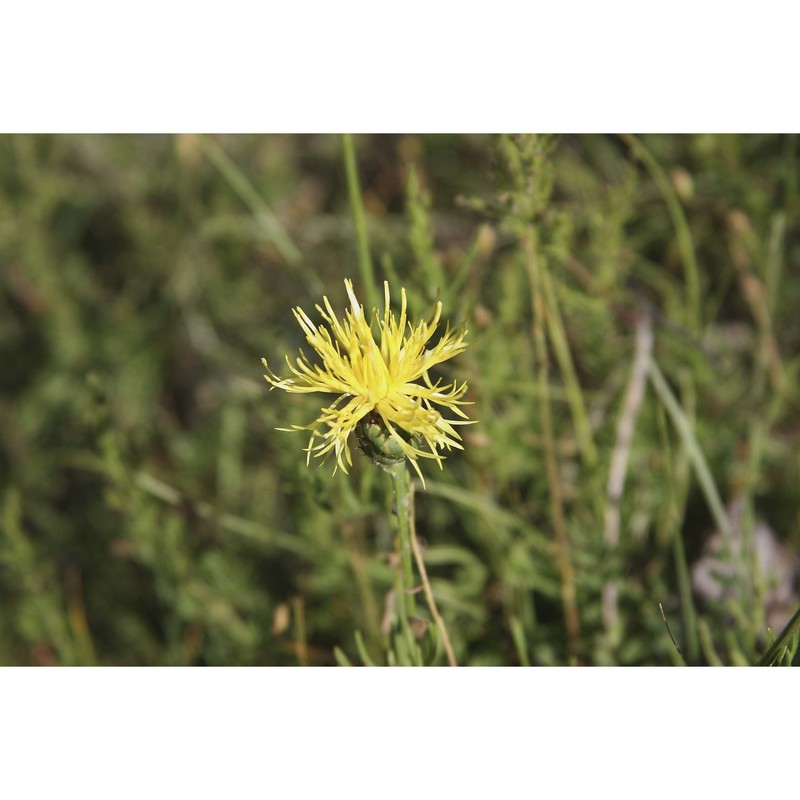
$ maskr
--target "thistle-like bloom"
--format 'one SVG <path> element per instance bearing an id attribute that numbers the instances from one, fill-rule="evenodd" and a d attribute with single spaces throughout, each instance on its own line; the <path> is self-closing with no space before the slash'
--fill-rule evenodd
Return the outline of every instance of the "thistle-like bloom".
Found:
<path id="1" fill-rule="evenodd" d="M 459 435 L 453 426 L 471 423 L 460 408 L 468 385 L 433 383 L 427 372 L 466 349 L 465 329 L 451 330 L 449 326 L 434 347 L 425 348 L 436 331 L 443 305 L 438 301 L 429 320 L 412 324 L 406 317 L 407 302 L 405 290 L 401 288 L 401 312 L 398 320 L 391 311 L 388 281 L 384 284 L 385 306 L 382 319 L 377 310 L 373 312 L 380 336 L 377 344 L 363 307 L 356 299 L 351 280 L 344 280 L 350 304 L 343 321 L 338 320 L 326 296 L 316 308 L 329 327 L 314 324 L 299 306 L 292 311 L 322 363 L 313 365 L 302 352 L 293 366 L 287 355 L 286 362 L 294 376 L 282 380 L 271 371 L 265 358 L 266 379 L 272 386 L 294 393 L 324 392 L 339 395 L 312 424 L 283 430 L 308 430 L 312 432 L 307 448 L 307 464 L 312 455 L 325 459 L 334 452 L 338 466 L 346 471 L 352 460 L 347 438 L 363 420 L 384 427 L 393 450 L 402 458 L 407 457 L 422 479 L 417 458 L 435 458 L 441 469 L 443 457 L 438 449 L 462 448 Z M 445 419 L 433 404 L 446 408 L 462 419 Z M 415 383 L 421 377 L 424 384 Z"/>

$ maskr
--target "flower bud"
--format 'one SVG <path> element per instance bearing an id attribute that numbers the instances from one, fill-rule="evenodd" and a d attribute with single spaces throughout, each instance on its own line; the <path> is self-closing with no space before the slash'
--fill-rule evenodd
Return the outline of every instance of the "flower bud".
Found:
<path id="1" fill-rule="evenodd" d="M 398 441 L 387 428 L 381 416 L 375 412 L 371 412 L 356 425 L 356 435 L 362 451 L 377 465 L 388 467 L 401 463 L 406 460 L 406 455 Z M 422 437 L 418 435 L 411 435 L 409 444 L 418 449 L 422 443 Z"/>

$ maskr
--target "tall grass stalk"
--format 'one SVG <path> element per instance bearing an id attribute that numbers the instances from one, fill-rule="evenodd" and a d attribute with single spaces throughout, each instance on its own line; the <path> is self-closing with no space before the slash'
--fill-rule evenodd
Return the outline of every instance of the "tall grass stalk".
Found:
<path id="1" fill-rule="evenodd" d="M 704 455 L 695 435 L 692 425 L 669 387 L 654 359 L 649 366 L 650 378 L 655 390 L 666 409 L 685 447 L 712 516 L 726 543 L 731 544 L 733 537 L 733 531 L 730 520 L 725 510 L 718 490 Z"/>
<path id="2" fill-rule="evenodd" d="M 288 265 L 297 271 L 310 294 L 315 295 L 322 293 L 324 286 L 317 273 L 306 265 L 301 252 L 280 220 L 268 206 L 252 183 L 216 141 L 209 136 L 202 136 L 199 140 L 201 150 L 243 202 Z"/>
<path id="3" fill-rule="evenodd" d="M 686 325 L 691 334 L 697 335 L 701 328 L 701 294 L 700 271 L 697 261 L 691 230 L 676 192 L 658 161 L 640 139 L 632 135 L 622 135 L 623 140 L 628 144 L 635 156 L 641 160 L 653 179 L 666 204 L 675 229 L 686 282 Z"/>
<path id="4" fill-rule="evenodd" d="M 342 146 L 348 191 L 356 236 L 359 267 L 364 290 L 370 308 L 379 308 L 379 298 L 370 254 L 369 243 L 357 166 L 355 147 L 352 134 L 342 134 Z"/>
<path id="5" fill-rule="evenodd" d="M 592 468 L 597 462 L 598 457 L 584 398 L 577 375 L 558 303 L 558 299 L 550 272 L 543 268 L 541 281 L 546 309 L 545 317 L 549 336 L 564 381 L 566 396 L 574 422 L 577 441 L 585 464 Z"/>
<path id="6" fill-rule="evenodd" d="M 772 644 L 758 661 L 756 666 L 770 666 L 776 662 L 781 656 L 784 650 L 788 648 L 793 644 L 792 640 L 797 636 L 800 631 L 800 609 L 799 607 L 790 620 Z"/>

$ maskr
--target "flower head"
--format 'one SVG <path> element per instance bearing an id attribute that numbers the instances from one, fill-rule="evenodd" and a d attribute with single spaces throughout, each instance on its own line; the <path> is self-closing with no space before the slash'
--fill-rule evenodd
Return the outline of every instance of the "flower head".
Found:
<path id="1" fill-rule="evenodd" d="M 352 460 L 347 438 L 363 420 L 383 426 L 395 451 L 402 457 L 408 457 L 422 479 L 417 461 L 419 457 L 434 458 L 441 468 L 443 457 L 438 449 L 462 448 L 459 435 L 453 426 L 471 423 L 460 408 L 468 384 L 432 382 L 428 372 L 432 368 L 466 349 L 465 329 L 450 330 L 449 325 L 435 346 L 427 347 L 438 325 L 443 305 L 438 301 L 430 318 L 413 324 L 406 319 L 407 301 L 405 290 L 401 288 L 401 309 L 399 319 L 391 312 L 388 281 L 384 284 L 385 304 L 383 317 L 374 309 L 373 317 L 379 329 L 379 343 L 375 338 L 362 306 L 355 297 L 351 280 L 344 280 L 350 304 L 342 321 L 338 320 L 326 296 L 317 308 L 327 325 L 315 325 L 298 306 L 293 313 L 322 363 L 313 365 L 302 352 L 293 365 L 286 356 L 287 365 L 294 376 L 282 380 L 271 371 L 265 358 L 266 379 L 272 386 L 294 393 L 322 392 L 339 395 L 312 424 L 284 430 L 310 430 L 307 463 L 312 455 L 325 459 L 334 452 L 338 466 L 346 471 Z M 449 410 L 462 419 L 445 419 L 434 404 Z"/>

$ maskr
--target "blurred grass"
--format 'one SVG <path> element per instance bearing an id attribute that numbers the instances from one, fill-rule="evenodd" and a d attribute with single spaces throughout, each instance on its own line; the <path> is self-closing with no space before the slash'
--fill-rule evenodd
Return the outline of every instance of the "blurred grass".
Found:
<path id="1" fill-rule="evenodd" d="M 294 664 L 385 663 L 398 657 L 381 624 L 393 584 L 387 477 L 359 457 L 350 477 L 305 463 L 304 438 L 273 429 L 311 421 L 320 407 L 316 398 L 272 393 L 261 377 L 261 355 L 275 366 L 303 342 L 289 308 L 312 310 L 323 292 L 341 310 L 344 277 L 360 278 L 368 258 L 377 277 L 405 285 L 412 313 L 425 314 L 438 294 L 454 324 L 466 319 L 473 344 L 447 371 L 469 382 L 475 426 L 464 429 L 465 451 L 448 456 L 443 472 L 426 464 L 427 490 L 417 489 L 417 527 L 435 594 L 461 664 L 565 664 L 756 663 L 797 605 L 796 591 L 775 609 L 752 542 L 759 522 L 772 528 L 794 573 L 800 537 L 800 420 L 797 375 L 800 364 L 800 236 L 797 136 L 567 136 L 554 139 L 470 136 L 354 136 L 366 229 L 357 236 L 340 136 L 185 136 L 0 136 L 0 662 L 6 664 Z M 741 539 L 743 567 L 717 599 L 693 594 L 689 576 L 714 528 Z M 627 445 L 616 434 L 634 358 L 635 326 L 645 306 L 654 325 L 653 371 Z M 629 447 L 615 545 L 602 536 L 613 452 Z M 614 625 L 604 618 L 602 598 L 606 587 L 617 587 Z M 429 635 L 421 649 L 427 663 L 445 663 L 441 648 Z M 677 654 L 661 617 L 659 602 L 683 654 Z M 736 502 L 745 508 L 739 523 L 727 516 Z"/>

